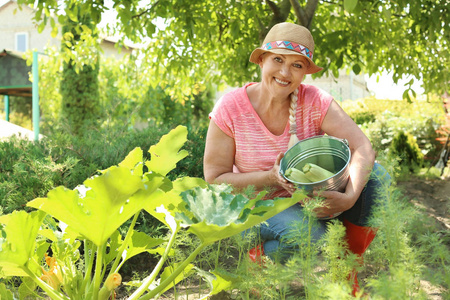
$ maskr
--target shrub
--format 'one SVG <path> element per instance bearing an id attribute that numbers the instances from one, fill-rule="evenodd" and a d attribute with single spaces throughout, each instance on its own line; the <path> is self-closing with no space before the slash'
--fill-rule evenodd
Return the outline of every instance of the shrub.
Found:
<path id="1" fill-rule="evenodd" d="M 356 124 L 361 125 L 371 123 L 376 121 L 376 117 L 374 113 L 372 112 L 366 111 L 362 111 L 364 112 L 354 112 L 354 113 L 350 115 Z"/>
<path id="2" fill-rule="evenodd" d="M 0 205 L 5 213 L 23 209 L 26 202 L 38 197 L 44 197 L 49 190 L 57 186 L 62 185 L 71 189 L 82 183 L 85 179 L 94 175 L 99 170 L 103 170 L 122 161 L 129 152 L 136 147 L 147 149 L 154 144 L 165 134 L 171 130 L 170 126 L 152 126 L 142 130 L 129 130 L 121 126 L 111 127 L 101 130 L 93 130 L 76 137 L 62 132 L 56 132 L 50 137 L 38 142 L 34 142 L 14 137 L 8 141 L 0 142 Z M 203 155 L 206 131 L 206 127 L 199 127 L 188 132 L 188 140 L 184 148 L 190 153 L 168 177 L 174 179 L 180 176 L 203 177 Z M 150 156 L 147 151 L 144 157 L 149 160 Z M 149 224 L 147 220 L 142 220 L 142 224 Z"/>
<path id="3" fill-rule="evenodd" d="M 77 162 L 72 156 L 58 162 L 53 160 L 50 153 L 43 142 L 34 143 L 18 138 L 13 137 L 8 141 L 0 143 L 0 205 L 4 213 L 9 213 L 15 210 L 19 210 L 24 209 L 26 203 L 34 198 L 45 196 L 48 191 L 52 188 L 63 183 L 69 169 L 75 166 Z"/>
<path id="4" fill-rule="evenodd" d="M 380 100 L 370 97 L 357 101 L 345 101 L 341 104 L 343 108 L 353 119 L 360 127 L 369 138 L 372 143 L 374 150 L 381 154 L 387 154 L 393 139 L 397 132 L 401 130 L 408 132 L 415 137 L 418 145 L 425 158 L 432 161 L 439 153 L 442 146 L 436 140 L 436 130 L 444 123 L 445 115 L 442 104 L 442 99 L 435 97 L 431 97 L 426 101 L 420 100 L 416 100 L 412 103 L 399 100 Z"/>
<path id="5" fill-rule="evenodd" d="M 420 150 L 415 138 L 410 133 L 406 133 L 403 131 L 399 131 L 394 137 L 391 144 L 389 148 L 389 154 L 399 158 L 399 163 L 401 167 L 408 167 L 410 171 L 414 171 L 414 168 L 423 166 L 423 156 Z"/>

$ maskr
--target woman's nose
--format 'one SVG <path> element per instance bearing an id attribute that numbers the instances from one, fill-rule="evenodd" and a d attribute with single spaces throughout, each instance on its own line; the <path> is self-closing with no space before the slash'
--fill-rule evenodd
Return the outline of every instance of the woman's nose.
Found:
<path id="1" fill-rule="evenodd" d="M 284 64 L 281 66 L 280 73 L 281 74 L 284 76 L 288 76 L 290 71 L 289 72 L 289 67 L 286 65 Z"/>

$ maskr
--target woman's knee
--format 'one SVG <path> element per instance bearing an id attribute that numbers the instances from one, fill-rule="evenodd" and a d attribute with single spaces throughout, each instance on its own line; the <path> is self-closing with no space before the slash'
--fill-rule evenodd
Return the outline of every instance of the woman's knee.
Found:
<path id="1" fill-rule="evenodd" d="M 391 184 L 391 177 L 387 170 L 380 164 L 379 163 L 375 163 L 372 171 L 370 177 L 369 181 L 371 180 L 376 181 L 378 186 L 384 187 L 388 188 Z"/>

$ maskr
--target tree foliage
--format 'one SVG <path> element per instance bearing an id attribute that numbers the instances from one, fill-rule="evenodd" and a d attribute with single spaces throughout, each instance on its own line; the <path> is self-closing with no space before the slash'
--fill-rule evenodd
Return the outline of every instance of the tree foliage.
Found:
<path id="1" fill-rule="evenodd" d="M 95 124 L 100 115 L 99 90 L 98 73 L 99 75 L 99 62 L 98 55 L 94 52 L 87 53 L 87 59 L 93 63 L 85 64 L 80 67 L 75 63 L 76 59 L 73 55 L 73 45 L 77 44 L 84 40 L 83 36 L 87 34 L 95 34 L 95 23 L 91 23 L 91 18 L 88 12 L 83 11 L 73 4 L 73 18 L 66 18 L 62 31 L 65 40 L 61 45 L 61 52 L 69 54 L 65 58 L 63 65 L 62 78 L 60 84 L 60 90 L 62 97 L 62 118 L 66 120 L 71 131 L 76 134 L 80 133 L 83 127 Z M 80 32 L 78 26 L 83 28 L 84 32 Z M 80 55 L 85 58 L 84 55 Z"/>
<path id="2" fill-rule="evenodd" d="M 294 22 L 309 27 L 316 41 L 315 61 L 325 70 L 315 76 L 332 73 L 337 75 L 340 68 L 349 67 L 357 74 L 363 71 L 371 75 L 385 71 L 392 72 L 395 83 L 407 74 L 414 77 L 406 86 L 406 92 L 410 91 L 415 80 L 422 80 L 426 92 L 442 93 L 447 90 L 449 57 L 449 7 L 447 1 L 431 0 L 400 0 L 396 1 L 378 0 L 302 0 L 235 1 L 231 0 L 212 1 L 188 0 L 154 0 L 144 3 L 137 0 L 124 1 L 112 0 L 112 9 L 117 12 L 117 23 L 110 26 L 111 32 L 136 42 L 145 42 L 144 61 L 152 71 L 152 77 L 162 85 L 170 85 L 171 89 L 187 91 L 197 83 L 225 83 L 233 85 L 256 79 L 258 75 L 258 67 L 248 62 L 251 51 L 258 46 L 266 33 L 274 24 L 285 21 Z M 51 13 L 60 13 L 58 21 L 64 18 L 60 11 L 70 18 L 73 14 L 68 9 L 70 3 L 76 5 L 91 16 L 94 23 L 99 23 L 103 12 L 109 9 L 104 2 L 95 0 L 79 2 L 74 0 L 56 1 L 19 0 L 18 2 L 35 5 L 37 22 L 46 22 Z"/>

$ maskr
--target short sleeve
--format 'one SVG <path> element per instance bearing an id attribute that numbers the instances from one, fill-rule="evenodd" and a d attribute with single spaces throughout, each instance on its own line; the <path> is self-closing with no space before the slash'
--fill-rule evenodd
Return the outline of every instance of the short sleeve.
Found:
<path id="1" fill-rule="evenodd" d="M 321 127 L 322 123 L 333 100 L 332 96 L 323 90 L 311 85 L 302 84 L 298 101 L 298 107 L 296 115 L 297 131 L 297 135 L 300 140 L 314 136 L 323 134 Z"/>
<path id="2" fill-rule="evenodd" d="M 212 111 L 209 115 L 209 117 L 224 133 L 233 138 L 234 138 L 234 131 L 232 119 L 232 113 L 230 110 L 230 102 L 232 102 L 229 95 L 224 95 L 217 101 Z"/>
<path id="3" fill-rule="evenodd" d="M 325 117 L 329 107 L 333 101 L 333 97 L 327 92 L 323 90 L 316 87 L 313 87 L 308 91 L 309 97 L 306 98 L 312 100 L 312 102 L 310 105 L 318 107 L 321 113 L 320 115 L 319 124 L 320 128 Z"/>

